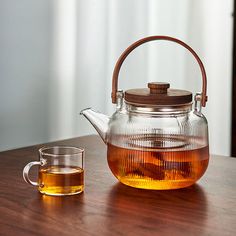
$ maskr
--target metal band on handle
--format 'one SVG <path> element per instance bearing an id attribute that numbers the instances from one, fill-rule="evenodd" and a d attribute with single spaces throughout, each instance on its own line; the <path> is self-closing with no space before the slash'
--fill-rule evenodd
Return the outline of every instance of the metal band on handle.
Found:
<path id="1" fill-rule="evenodd" d="M 112 87 L 112 95 L 111 93 L 112 99 L 112 103 L 116 103 L 117 98 L 116 95 L 117 94 L 118 78 L 121 66 L 126 58 L 134 49 L 143 44 L 150 41 L 159 40 L 165 40 L 174 42 L 184 47 L 191 52 L 192 55 L 194 56 L 198 63 L 200 67 L 202 76 L 202 87 L 201 100 L 201 104 L 204 108 L 206 106 L 207 98 L 206 91 L 207 93 L 207 79 L 205 69 L 203 64 L 196 52 L 189 46 L 187 44 L 180 40 L 172 37 L 166 36 L 150 36 L 141 39 L 135 42 L 128 47 L 122 54 L 119 58 L 116 64 L 113 72 Z"/>

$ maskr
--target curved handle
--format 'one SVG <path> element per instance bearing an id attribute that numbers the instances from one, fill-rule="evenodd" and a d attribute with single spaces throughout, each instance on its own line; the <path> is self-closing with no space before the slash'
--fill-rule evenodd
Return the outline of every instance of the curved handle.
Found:
<path id="1" fill-rule="evenodd" d="M 23 177 L 25 181 L 26 182 L 34 186 L 38 186 L 40 185 L 36 182 L 31 181 L 29 178 L 29 171 L 31 167 L 35 165 L 40 165 L 41 167 L 42 163 L 39 161 L 33 161 L 35 162 L 31 162 L 26 165 L 23 170 Z"/>
<path id="2" fill-rule="evenodd" d="M 121 66 L 126 58 L 134 49 L 143 44 L 150 41 L 159 40 L 163 40 L 172 41 L 184 47 L 191 52 L 192 55 L 194 56 L 198 63 L 200 67 L 202 75 L 202 87 L 201 100 L 201 104 L 204 108 L 205 107 L 207 100 L 206 89 L 207 91 L 207 79 L 205 69 L 203 64 L 199 57 L 193 49 L 181 40 L 172 37 L 166 36 L 148 36 L 150 37 L 143 38 L 135 42 L 128 47 L 122 54 L 119 58 L 116 64 L 113 72 L 112 87 L 112 103 L 116 103 L 117 98 L 116 96 L 117 92 L 118 78 Z"/>

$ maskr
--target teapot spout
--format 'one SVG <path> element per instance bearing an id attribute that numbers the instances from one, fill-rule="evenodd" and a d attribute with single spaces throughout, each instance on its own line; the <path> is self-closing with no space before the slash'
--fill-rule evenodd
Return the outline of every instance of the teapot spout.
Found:
<path id="1" fill-rule="evenodd" d="M 107 143 L 107 137 L 108 125 L 110 118 L 102 113 L 96 112 L 90 108 L 85 108 L 87 109 L 83 109 L 80 113 L 80 115 L 82 115 L 91 123 L 98 133 L 104 142 L 105 143 Z"/>

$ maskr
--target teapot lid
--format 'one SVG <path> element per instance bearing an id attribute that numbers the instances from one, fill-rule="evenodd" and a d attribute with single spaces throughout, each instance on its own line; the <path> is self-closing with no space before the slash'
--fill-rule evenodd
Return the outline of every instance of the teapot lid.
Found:
<path id="1" fill-rule="evenodd" d="M 169 83 L 161 82 L 151 82 L 147 84 L 147 87 L 149 88 L 132 89 L 125 91 L 125 93 L 124 97 L 126 102 L 129 103 L 133 104 L 152 105 L 177 105 L 191 103 L 192 101 L 192 93 L 188 91 L 184 90 L 174 89 L 169 89 L 170 85 Z"/>

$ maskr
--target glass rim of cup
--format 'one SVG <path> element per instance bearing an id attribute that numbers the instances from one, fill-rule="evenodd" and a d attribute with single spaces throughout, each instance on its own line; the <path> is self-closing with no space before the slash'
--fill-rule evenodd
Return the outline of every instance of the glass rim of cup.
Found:
<path id="1" fill-rule="evenodd" d="M 42 147 L 38 150 L 40 154 L 41 155 L 55 157 L 61 156 L 65 157 L 69 157 L 76 156 L 76 155 L 84 153 L 85 149 L 80 147 L 71 146 L 63 145 L 57 145 L 55 146 L 44 146 Z M 77 151 L 77 152 L 69 154 L 58 154 L 48 153 L 44 151 L 52 149 L 54 148 L 63 149 L 61 148 L 73 149 Z"/>

